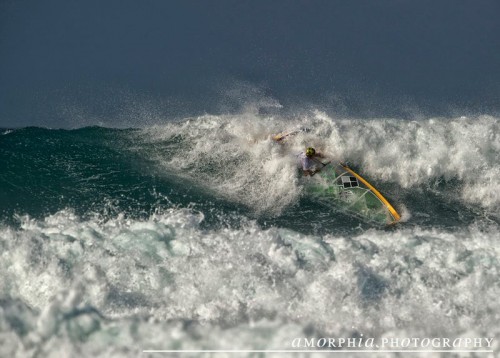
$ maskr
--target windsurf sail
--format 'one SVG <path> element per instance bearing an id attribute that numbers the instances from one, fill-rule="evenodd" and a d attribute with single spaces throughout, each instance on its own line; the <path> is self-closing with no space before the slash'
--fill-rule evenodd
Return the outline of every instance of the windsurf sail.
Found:
<path id="1" fill-rule="evenodd" d="M 384 196 L 375 187 L 353 170 L 344 164 L 332 164 L 323 168 L 323 170 L 308 180 L 307 190 L 315 199 L 321 203 L 336 209 L 361 218 L 366 221 L 374 222 L 378 224 L 393 224 L 397 222 L 401 219 L 400 215 Z"/>
<path id="2" fill-rule="evenodd" d="M 399 221 L 401 218 L 399 214 L 389 202 L 380 192 L 361 176 L 345 165 L 342 165 L 343 168 L 353 175 L 376 196 L 387 209 L 390 213 L 392 217 L 395 222 Z"/>

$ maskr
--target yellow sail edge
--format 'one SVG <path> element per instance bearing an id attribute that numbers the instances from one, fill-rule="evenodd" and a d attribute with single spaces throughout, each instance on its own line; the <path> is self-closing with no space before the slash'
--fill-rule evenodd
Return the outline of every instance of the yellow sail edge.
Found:
<path id="1" fill-rule="evenodd" d="M 393 217 L 395 222 L 399 221 L 401 217 L 400 216 L 399 214 L 383 195 L 374 187 L 371 184 L 358 174 L 348 167 L 346 165 L 340 164 L 343 168 L 353 175 L 369 189 L 374 193 L 377 197 L 387 208 Z"/>

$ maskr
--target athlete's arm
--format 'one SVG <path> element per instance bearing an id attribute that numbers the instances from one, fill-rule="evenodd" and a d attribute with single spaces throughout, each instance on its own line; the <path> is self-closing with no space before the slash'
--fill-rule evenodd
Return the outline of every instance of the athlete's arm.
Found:
<path id="1" fill-rule="evenodd" d="M 317 169 L 315 170 L 303 170 L 304 176 L 314 176 L 314 175 L 321 170 Z"/>

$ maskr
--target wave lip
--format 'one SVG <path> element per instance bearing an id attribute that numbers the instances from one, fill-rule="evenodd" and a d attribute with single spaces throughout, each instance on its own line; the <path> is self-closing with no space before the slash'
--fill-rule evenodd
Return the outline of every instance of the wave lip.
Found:
<path id="1" fill-rule="evenodd" d="M 477 216 L 498 217 L 500 206 L 500 143 L 498 118 L 485 116 L 470 118 L 439 118 L 411 121 L 392 119 L 335 119 L 317 110 L 291 118 L 263 115 L 253 112 L 230 115 L 209 115 L 172 122 L 165 125 L 133 130 L 123 130 L 94 127 L 68 131 L 33 128 L 20 129 L 1 137 L 0 164 L 6 169 L 0 177 L 0 211 L 7 220 L 15 213 L 43 216 L 70 206 L 82 212 L 107 211 L 110 203 L 117 207 L 115 212 L 125 211 L 149 214 L 158 206 L 187 206 L 192 202 L 215 202 L 222 207 L 242 211 L 255 218 L 277 218 L 285 216 L 308 200 L 304 190 L 304 182 L 297 173 L 297 155 L 307 146 L 313 145 L 336 161 L 347 161 L 364 177 L 385 195 L 397 210 L 405 207 L 415 220 L 425 213 L 433 218 L 445 216 L 462 224 L 460 217 L 471 211 Z M 274 142 L 271 137 L 285 128 L 309 128 L 289 138 L 283 145 Z"/>
<path id="2" fill-rule="evenodd" d="M 460 201 L 462 205 L 481 208 L 489 215 L 497 215 L 500 208 L 500 131 L 498 118 L 489 116 L 449 118 L 435 118 L 411 121 L 392 119 L 335 119 L 319 111 L 296 118 L 264 117 L 252 114 L 217 116 L 204 116 L 179 123 L 173 123 L 141 130 L 137 139 L 145 144 L 147 153 L 165 171 L 174 172 L 190 181 L 233 201 L 247 206 L 258 212 L 277 215 L 297 201 L 303 192 L 301 182 L 296 179 L 296 155 L 306 147 L 312 145 L 339 161 L 348 161 L 363 172 L 376 187 L 380 186 L 398 199 L 398 192 L 426 190 L 433 193 L 448 201 Z M 271 140 L 272 135 L 286 128 L 305 128 L 309 129 L 287 139 L 285 145 L 279 145 Z M 400 205 L 410 208 L 403 200 Z"/>

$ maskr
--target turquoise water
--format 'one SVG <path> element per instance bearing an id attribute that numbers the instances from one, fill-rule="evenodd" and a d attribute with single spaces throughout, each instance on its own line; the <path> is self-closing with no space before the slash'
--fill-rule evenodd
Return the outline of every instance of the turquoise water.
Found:
<path id="1" fill-rule="evenodd" d="M 319 111 L 293 120 L 252 113 L 188 118 L 160 126 L 132 129 L 92 127 L 70 130 L 35 128 L 0 129 L 0 199 L 1 295 L 0 330 L 10 337 L 0 350 L 2 354 L 57 356 L 57 351 L 79 355 L 137 356 L 143 349 L 287 349 L 295 337 L 382 336 L 389 334 L 421 336 L 458 336 L 468 334 L 498 338 L 500 253 L 498 249 L 500 194 L 500 153 L 499 120 L 492 117 L 437 118 L 414 121 L 391 119 L 334 119 Z M 396 226 L 381 228 L 319 204 L 303 190 L 308 180 L 297 175 L 296 154 L 309 144 L 335 159 L 348 161 L 389 199 L 404 217 Z M 300 126 L 311 128 L 279 145 L 269 138 L 281 130 Z"/>

